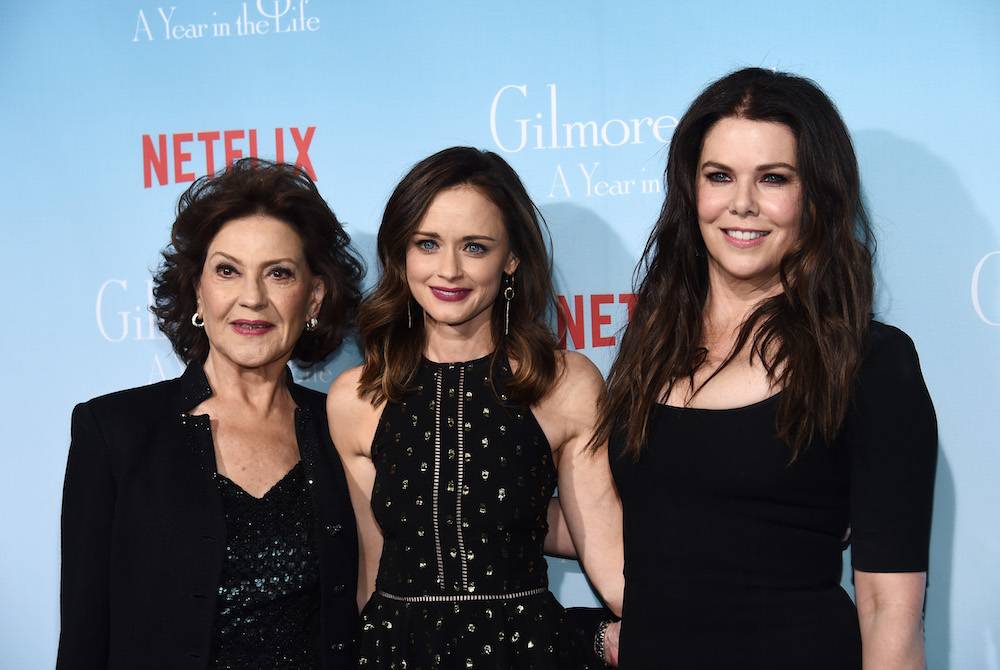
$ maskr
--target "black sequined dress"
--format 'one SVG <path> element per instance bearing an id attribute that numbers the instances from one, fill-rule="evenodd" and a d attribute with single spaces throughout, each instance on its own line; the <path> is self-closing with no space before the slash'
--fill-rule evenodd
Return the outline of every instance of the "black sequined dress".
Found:
<path id="1" fill-rule="evenodd" d="M 225 477 L 217 474 L 216 478 L 225 513 L 227 537 L 225 558 L 217 594 L 217 610 L 210 667 L 214 670 L 248 670 L 254 668 L 301 670 L 319 667 L 319 564 L 313 541 L 313 516 L 303 468 L 300 461 L 259 500 Z"/>
<path id="2" fill-rule="evenodd" d="M 567 657 L 580 654 L 586 635 L 569 634 L 565 611 L 549 591 L 543 545 L 547 529 L 547 505 L 557 482 L 552 455 L 544 433 L 528 408 L 508 401 L 503 388 L 511 373 L 505 363 L 496 364 L 493 385 L 488 377 L 492 356 L 461 364 L 440 364 L 424 361 L 418 374 L 416 391 L 400 403 L 387 403 L 373 442 L 372 455 L 376 470 L 371 506 L 385 538 L 374 594 L 362 612 L 360 666 L 369 668 L 517 670 L 588 667 Z"/>

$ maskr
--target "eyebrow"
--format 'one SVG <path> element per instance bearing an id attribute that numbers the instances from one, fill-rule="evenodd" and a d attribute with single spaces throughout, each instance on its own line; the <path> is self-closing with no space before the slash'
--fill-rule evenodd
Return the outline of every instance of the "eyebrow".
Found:
<path id="1" fill-rule="evenodd" d="M 468 235 L 461 238 L 461 241 L 470 241 L 483 240 L 492 242 L 496 242 L 496 239 L 486 235 Z M 418 230 L 413 233 L 414 237 L 418 236 L 436 239 L 442 239 L 441 235 L 435 232 L 420 231 Z"/>
<path id="2" fill-rule="evenodd" d="M 294 259 L 285 257 L 283 258 L 274 259 L 263 262 L 261 265 L 265 266 L 283 263 L 297 265 L 297 263 Z M 217 256 L 221 256 L 237 264 L 243 265 L 243 262 L 231 255 L 221 251 L 217 251 L 212 254 L 212 257 Z"/>
<path id="3" fill-rule="evenodd" d="M 793 166 L 784 162 L 775 162 L 757 166 L 754 170 L 761 172 L 778 168 L 784 168 L 797 173 L 797 169 Z M 708 161 L 701 165 L 702 170 L 708 167 L 729 171 L 733 169 L 724 164 L 713 161 Z"/>

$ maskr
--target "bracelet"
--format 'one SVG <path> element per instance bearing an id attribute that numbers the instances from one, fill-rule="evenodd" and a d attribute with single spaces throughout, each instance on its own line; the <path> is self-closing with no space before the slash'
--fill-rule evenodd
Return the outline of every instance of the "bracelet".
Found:
<path id="1" fill-rule="evenodd" d="M 614 621 L 610 619 L 606 619 L 599 624 L 594 637 L 593 648 L 595 654 L 600 660 L 604 667 L 610 667 L 605 658 L 605 640 L 607 628 Z"/>

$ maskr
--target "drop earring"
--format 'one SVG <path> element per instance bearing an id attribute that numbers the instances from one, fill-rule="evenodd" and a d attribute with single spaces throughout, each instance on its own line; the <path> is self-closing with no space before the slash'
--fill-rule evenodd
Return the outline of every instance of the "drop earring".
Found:
<path id="1" fill-rule="evenodd" d="M 503 292 L 504 297 L 506 301 L 505 310 L 505 323 L 504 334 L 505 336 L 509 335 L 509 326 L 511 302 L 514 297 L 515 293 L 513 286 L 513 278 L 511 275 L 509 281 Z"/>
<path id="2" fill-rule="evenodd" d="M 408 298 L 407 305 L 407 311 L 408 329 L 412 329 L 413 325 L 412 311 L 411 310 L 410 300 Z"/>

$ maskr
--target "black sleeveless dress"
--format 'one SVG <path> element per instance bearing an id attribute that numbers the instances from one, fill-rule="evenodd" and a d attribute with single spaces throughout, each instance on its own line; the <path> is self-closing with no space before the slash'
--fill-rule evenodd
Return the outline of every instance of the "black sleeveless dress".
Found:
<path id="1" fill-rule="evenodd" d="M 619 666 L 623 670 L 658 670 L 662 668 L 801 670 L 861 670 L 860 633 L 855 605 L 840 585 L 843 551 L 850 536 L 853 568 L 870 572 L 919 572 L 927 570 L 932 497 L 937 445 L 936 419 L 911 340 L 899 330 L 873 322 L 869 348 L 840 437 L 832 446 L 815 440 L 791 464 L 789 448 L 775 435 L 775 416 L 779 395 L 743 408 L 721 411 L 656 405 L 651 416 L 649 443 L 637 463 L 625 454 L 620 432 L 610 443 L 612 467 L 623 501 L 626 582 Z"/>
<path id="2" fill-rule="evenodd" d="M 369 668 L 516 670 L 587 667 L 581 656 L 596 658 L 587 646 L 587 636 L 568 633 L 566 613 L 548 589 L 543 543 L 547 530 L 547 505 L 557 482 L 550 446 L 529 408 L 508 402 L 503 386 L 511 374 L 505 362 L 494 365 L 494 385 L 490 381 L 491 356 L 462 364 L 438 364 L 424 361 L 418 374 L 416 390 L 403 402 L 386 405 L 371 449 L 376 472 L 371 504 L 385 540 L 374 595 L 363 610 L 359 665 Z"/>

